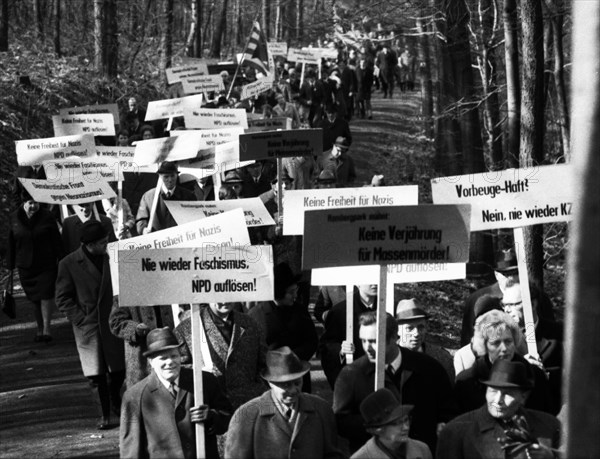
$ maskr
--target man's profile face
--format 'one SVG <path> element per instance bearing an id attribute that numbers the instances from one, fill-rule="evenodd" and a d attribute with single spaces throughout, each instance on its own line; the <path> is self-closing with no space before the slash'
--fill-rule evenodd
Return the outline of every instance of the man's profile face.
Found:
<path id="1" fill-rule="evenodd" d="M 155 373 L 167 381 L 172 382 L 179 376 L 181 367 L 181 356 L 178 348 L 175 348 L 162 351 L 149 358 L 150 364 Z"/>
<path id="2" fill-rule="evenodd" d="M 291 406 L 296 403 L 301 392 L 302 386 L 302 377 L 291 381 L 283 382 L 268 382 L 271 389 L 273 395 L 275 399 L 284 405 Z"/>
<path id="3" fill-rule="evenodd" d="M 377 328 L 375 324 L 370 325 L 360 325 L 359 336 L 364 351 L 368 358 L 370 362 L 375 363 L 376 359 L 377 343 L 376 345 L 377 337 Z"/>
<path id="4" fill-rule="evenodd" d="M 503 310 L 511 316 L 518 324 L 522 328 L 524 324 L 523 307 L 522 301 L 521 288 L 520 284 L 514 284 L 505 289 L 502 300 Z"/>
<path id="5" fill-rule="evenodd" d="M 358 285 L 357 287 L 362 296 L 369 298 L 373 298 L 377 295 L 378 285 L 376 284 L 364 284 L 362 285 Z"/>
<path id="6" fill-rule="evenodd" d="M 486 400 L 489 414 L 494 418 L 505 419 L 509 419 L 516 414 L 520 407 L 524 406 L 527 396 L 526 397 L 527 392 L 519 388 L 501 388 L 488 386 L 486 393 Z"/>

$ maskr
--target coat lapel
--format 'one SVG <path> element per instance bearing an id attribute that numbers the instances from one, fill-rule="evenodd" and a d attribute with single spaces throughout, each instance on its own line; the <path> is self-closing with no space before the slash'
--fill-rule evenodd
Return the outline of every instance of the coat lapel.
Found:
<path id="1" fill-rule="evenodd" d="M 226 360 L 228 353 L 228 345 L 212 319 L 211 315 L 205 307 L 201 311 L 202 323 L 204 327 L 208 343 L 209 350 L 211 353 L 211 358 L 214 364 L 219 363 L 218 367 L 224 369 Z M 218 365 L 212 365 L 216 367 Z"/>
<path id="2" fill-rule="evenodd" d="M 301 394 L 299 398 L 297 419 L 293 431 L 291 441 L 292 444 L 298 435 L 299 435 L 303 425 L 305 424 L 314 413 L 315 409 L 311 401 L 309 400 Z"/>
<path id="3" fill-rule="evenodd" d="M 289 437 L 292 435 L 292 430 L 288 422 L 287 424 L 280 414 L 271 396 L 271 391 L 269 390 L 264 393 L 261 397 L 260 410 L 259 415 L 266 418 L 269 418 L 269 421 L 280 430 Z"/>
<path id="4" fill-rule="evenodd" d="M 244 334 L 246 330 L 239 323 L 235 318 L 236 316 L 233 311 L 230 313 L 233 314 L 234 321 L 232 337 L 230 345 L 227 354 L 227 360 L 234 350 L 236 348 L 237 344 Z"/>
<path id="5" fill-rule="evenodd" d="M 77 252 L 77 261 L 83 271 L 93 278 L 96 282 L 100 283 L 102 280 L 102 275 L 96 268 L 83 251 L 83 247 L 80 247 Z"/>
<path id="6" fill-rule="evenodd" d="M 485 405 L 478 410 L 477 410 L 475 415 L 480 434 L 474 443 L 474 445 L 481 455 L 481 457 L 487 457 L 491 459 L 504 459 L 505 455 L 497 439 L 498 437 L 502 437 L 504 435 L 503 431 L 495 419 L 490 416 L 487 411 L 487 405 Z"/>

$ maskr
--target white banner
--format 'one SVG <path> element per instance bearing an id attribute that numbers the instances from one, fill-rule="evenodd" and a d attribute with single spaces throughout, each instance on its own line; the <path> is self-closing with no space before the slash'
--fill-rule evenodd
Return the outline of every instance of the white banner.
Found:
<path id="1" fill-rule="evenodd" d="M 281 56 L 286 57 L 288 53 L 288 47 L 286 42 L 269 42 L 267 43 L 268 51 L 274 56 Z"/>
<path id="2" fill-rule="evenodd" d="M 168 85 L 177 83 L 185 78 L 200 77 L 198 76 L 208 75 L 208 67 L 205 61 L 195 60 L 186 64 L 172 67 L 165 70 Z"/>
<path id="3" fill-rule="evenodd" d="M 268 159 L 278 157 L 291 157 L 315 155 L 321 154 L 323 146 L 322 139 L 323 131 L 320 127 L 315 129 L 301 129 L 286 131 L 269 131 L 248 133 L 240 136 L 240 160 L 253 160 Z"/>
<path id="4" fill-rule="evenodd" d="M 76 107 L 66 108 L 59 109 L 59 115 L 91 114 L 103 114 L 110 113 L 113 115 L 114 123 L 119 126 L 120 122 L 119 111 L 117 104 L 99 104 L 97 105 L 89 105 Z"/>
<path id="5" fill-rule="evenodd" d="M 314 189 L 304 190 L 287 190 L 284 196 L 283 229 L 283 235 L 302 235 L 304 228 L 304 216 L 306 211 L 333 208 L 372 207 L 385 206 L 418 205 L 418 186 L 414 185 L 407 186 L 395 186 L 375 187 Z"/>
<path id="6" fill-rule="evenodd" d="M 148 104 L 145 119 L 147 121 L 162 119 L 166 119 L 172 117 L 184 116 L 183 107 L 184 102 L 188 104 L 191 107 L 201 108 L 202 102 L 202 94 L 201 94 L 179 98 L 151 101 Z"/>
<path id="7" fill-rule="evenodd" d="M 113 294 L 117 295 L 119 291 L 119 274 L 118 265 L 122 263 L 129 263 L 137 250 L 144 249 L 162 249 L 178 247 L 189 248 L 198 248 L 220 246 L 251 245 L 242 209 L 236 209 L 228 212 L 174 227 L 128 239 L 113 242 L 108 244 L 108 248 L 113 290 Z"/>
<path id="8" fill-rule="evenodd" d="M 273 87 L 274 79 L 272 74 L 269 74 L 269 76 L 259 79 L 242 87 L 241 96 L 241 100 L 245 100 L 259 95 L 264 92 L 270 91 Z"/>
<path id="9" fill-rule="evenodd" d="M 127 256 L 127 263 L 119 263 L 120 292 L 119 299 L 120 306 L 148 306 L 178 303 L 230 302 L 253 301 L 272 301 L 274 297 L 274 286 L 272 249 L 271 245 L 255 246 L 218 246 L 207 248 L 195 248 L 143 249 L 130 252 L 119 251 L 119 258 Z"/>
<path id="10" fill-rule="evenodd" d="M 86 114 L 64 115 L 54 115 L 52 118 L 55 137 L 63 136 L 85 134 L 91 134 L 95 136 L 115 136 L 115 122 L 112 113 L 104 113 L 102 114 Z"/>
<path id="11" fill-rule="evenodd" d="M 337 59 L 339 54 L 337 48 L 315 48 L 303 47 L 302 50 L 311 52 L 312 54 L 320 57 L 326 59 Z"/>
<path id="12" fill-rule="evenodd" d="M 55 204 L 76 204 L 92 202 L 104 199 L 108 199 L 117 196 L 105 179 L 98 178 L 94 181 L 88 181 L 85 176 L 80 176 L 72 179 L 54 180 L 42 180 L 19 178 L 22 184 L 35 201 L 42 203 Z"/>
<path id="13" fill-rule="evenodd" d="M 181 225 L 189 222 L 219 214 L 231 210 L 239 208 L 243 210 L 247 227 L 276 225 L 274 221 L 259 197 L 253 198 L 216 201 L 166 201 L 167 208 L 177 223 Z"/>
<path id="14" fill-rule="evenodd" d="M 17 159 L 17 163 L 21 166 L 26 166 L 41 165 L 45 160 L 60 159 L 71 157 L 71 156 L 84 157 L 92 156 L 96 154 L 94 137 L 88 133 L 84 135 L 79 135 L 15 141 Z"/>
<path id="15" fill-rule="evenodd" d="M 291 118 L 284 117 L 262 118 L 257 119 L 248 119 L 248 123 L 249 127 L 245 131 L 246 133 L 255 132 L 269 131 L 276 130 L 292 130 L 292 122 Z"/>
<path id="16" fill-rule="evenodd" d="M 287 60 L 299 64 L 311 64 L 318 65 L 320 62 L 320 55 L 311 51 L 312 50 L 305 49 L 289 48 L 288 51 Z"/>
<path id="17" fill-rule="evenodd" d="M 112 158 L 103 158 L 96 156 L 90 158 L 82 159 L 71 158 L 62 160 L 43 161 L 43 165 L 46 175 L 46 179 L 51 182 L 67 180 L 73 180 L 77 177 L 81 176 L 88 182 L 94 183 L 101 179 L 108 181 L 116 181 L 123 180 L 123 174 L 124 168 L 121 167 L 121 162 Z"/>
<path id="18" fill-rule="evenodd" d="M 205 75 L 203 76 L 185 78 L 181 78 L 181 81 L 184 93 L 189 95 L 199 93 L 225 90 L 222 77 L 219 75 Z"/>
<path id="19" fill-rule="evenodd" d="M 471 204 L 471 231 L 477 231 L 493 229 L 522 227 L 537 224 L 572 220 L 571 209 L 576 184 L 571 165 L 551 165 L 520 169 L 513 169 L 477 174 L 437 178 L 431 181 L 434 204 Z"/>
<path id="20" fill-rule="evenodd" d="M 208 108 L 198 109 L 184 104 L 184 115 L 186 127 L 190 129 L 213 129 L 236 128 L 248 128 L 246 112 L 244 109 L 212 109 Z"/>

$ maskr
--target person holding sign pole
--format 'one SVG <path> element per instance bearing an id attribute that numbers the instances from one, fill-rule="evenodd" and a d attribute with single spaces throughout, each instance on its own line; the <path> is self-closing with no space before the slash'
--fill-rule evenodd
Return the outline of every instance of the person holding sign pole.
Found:
<path id="1" fill-rule="evenodd" d="M 385 334 L 386 338 L 384 362 L 386 367 L 384 387 L 392 391 L 398 400 L 405 404 L 414 405 L 409 436 L 427 444 L 431 450 L 435 450 L 438 431 L 455 415 L 455 409 L 450 382 L 446 373 L 440 364 L 431 357 L 398 346 L 398 328 L 393 316 L 387 314 Z M 355 451 L 371 438 L 365 428 L 359 406 L 375 389 L 375 376 L 377 357 L 376 347 L 377 327 L 376 310 L 361 314 L 359 321 L 360 325 L 359 333 L 361 342 L 365 355 L 343 368 L 335 384 L 333 406 L 340 434 L 349 440 L 351 452 Z"/>
<path id="2" fill-rule="evenodd" d="M 144 234 L 176 226 L 178 226 L 165 204 L 165 200 L 180 201 L 196 201 L 194 193 L 180 186 L 177 186 L 179 172 L 176 163 L 168 161 L 164 161 L 160 166 L 157 172 L 159 176 L 159 186 L 144 193 L 141 200 L 136 217 L 137 230 L 139 234 Z M 154 204 L 157 187 L 159 190 L 159 197 Z M 155 210 L 153 222 L 148 222 L 153 213 L 153 206 Z"/>
<path id="3" fill-rule="evenodd" d="M 120 430 L 120 458 L 195 458 L 202 453 L 196 451 L 194 423 L 203 423 L 205 429 L 205 459 L 219 459 L 216 435 L 224 434 L 227 429 L 231 414 L 231 407 L 229 402 L 221 391 L 215 377 L 210 372 L 202 372 L 204 404 L 196 406 L 194 400 L 194 382 L 192 370 L 181 367 L 181 360 L 178 342 L 172 331 L 166 327 L 153 330 L 147 335 L 147 349 L 144 355 L 148 358 L 153 372 L 146 378 L 127 390 L 124 394 Z"/>
<path id="4" fill-rule="evenodd" d="M 227 436 L 224 459 L 285 458 L 340 458 L 344 457 L 337 445 L 337 437 L 335 421 L 331 408 L 327 402 L 316 396 L 302 392 L 303 376 L 310 372 L 310 363 L 301 360 L 289 347 L 285 346 L 268 352 L 266 358 L 267 367 L 260 375 L 269 384 L 270 390 L 240 407 L 233 415 Z"/>
<path id="5" fill-rule="evenodd" d="M 107 429 L 110 425 L 110 412 L 118 416 L 121 402 L 120 391 L 125 375 L 123 343 L 110 332 L 108 321 L 113 299 L 109 262 L 106 250 L 108 242 L 108 233 L 104 225 L 95 220 L 89 220 L 81 226 L 81 247 L 61 260 L 59 264 L 56 286 L 56 304 L 71 323 L 84 375 L 90 380 L 90 385 L 95 394 L 95 400 L 100 416 L 97 425 L 98 429 Z"/>

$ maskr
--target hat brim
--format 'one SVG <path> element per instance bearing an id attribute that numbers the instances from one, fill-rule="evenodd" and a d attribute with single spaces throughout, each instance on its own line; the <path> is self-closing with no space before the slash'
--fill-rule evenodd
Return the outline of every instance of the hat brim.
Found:
<path id="1" fill-rule="evenodd" d="M 374 428 L 384 426 L 389 424 L 399 419 L 404 416 L 409 414 L 413 410 L 413 405 L 400 405 L 394 409 L 387 417 L 380 421 L 376 422 L 368 423 L 364 423 L 364 426 L 368 428 Z"/>
<path id="2" fill-rule="evenodd" d="M 269 370 L 263 370 L 260 375 L 265 381 L 276 383 L 279 382 L 287 382 L 295 380 L 300 378 L 310 371 L 310 363 L 306 362 L 301 362 L 303 369 L 302 371 L 283 375 L 273 375 L 269 374 Z"/>
<path id="3" fill-rule="evenodd" d="M 177 348 L 179 348 L 184 344 L 178 344 L 176 345 L 172 345 L 164 346 L 158 349 L 149 350 L 144 352 L 142 355 L 145 357 L 150 357 L 161 352 Z"/>
<path id="4" fill-rule="evenodd" d="M 534 386 L 533 382 L 529 382 L 525 385 L 507 382 L 500 382 L 488 380 L 479 380 L 479 382 L 489 387 L 506 388 L 517 388 L 521 389 L 526 390 L 532 389 Z"/>

